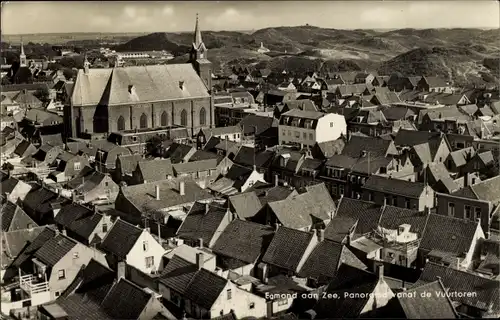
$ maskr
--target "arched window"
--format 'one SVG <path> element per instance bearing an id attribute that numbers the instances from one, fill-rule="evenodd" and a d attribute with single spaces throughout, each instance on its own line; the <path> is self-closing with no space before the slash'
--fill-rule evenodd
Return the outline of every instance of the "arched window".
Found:
<path id="1" fill-rule="evenodd" d="M 148 127 L 148 123 L 146 114 L 143 113 L 140 118 L 140 126 L 141 130 L 142 128 L 146 128 Z"/>
<path id="2" fill-rule="evenodd" d="M 187 111 L 185 110 L 184 109 L 181 113 L 181 126 L 187 126 Z"/>
<path id="3" fill-rule="evenodd" d="M 199 113 L 199 121 L 200 125 L 205 125 L 206 123 L 206 113 L 205 108 L 201 108 L 200 112 Z"/>
<path id="4" fill-rule="evenodd" d="M 161 115 L 160 123 L 162 127 L 168 126 L 168 115 L 166 111 L 164 111 Z"/>
<path id="5" fill-rule="evenodd" d="M 124 131 L 125 129 L 125 120 L 123 116 L 120 116 L 117 121 L 117 127 L 118 131 Z"/>

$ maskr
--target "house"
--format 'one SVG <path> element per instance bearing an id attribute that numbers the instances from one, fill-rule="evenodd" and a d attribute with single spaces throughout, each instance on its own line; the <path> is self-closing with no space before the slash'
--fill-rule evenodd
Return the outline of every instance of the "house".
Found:
<path id="1" fill-rule="evenodd" d="M 425 170 L 424 173 L 427 182 L 435 192 L 441 192 L 445 193 L 450 194 L 460 189 L 463 185 L 468 183 L 469 178 L 465 176 L 462 179 L 462 183 L 459 181 L 452 178 L 450 173 L 443 163 L 430 163 Z M 475 184 L 475 179 L 473 175 L 468 175 Z"/>
<path id="2" fill-rule="evenodd" d="M 26 113 L 25 118 L 29 123 L 30 125 L 35 126 L 52 126 L 61 125 L 63 122 L 63 118 L 56 113 L 55 113 L 41 109 L 32 108 L 34 109 L 29 109 Z"/>
<path id="3" fill-rule="evenodd" d="M 234 213 L 238 218 L 242 220 L 251 219 L 262 207 L 261 201 L 254 190 L 250 192 L 241 193 L 237 194 L 228 196 L 228 203 L 230 211 Z"/>
<path id="4" fill-rule="evenodd" d="M 119 186 L 114 182 L 109 174 L 96 171 L 88 167 L 85 167 L 76 178 L 71 180 L 66 183 L 66 188 L 72 190 L 77 200 L 85 202 L 93 202 L 98 201 L 111 202 L 115 200 L 119 191 Z"/>
<path id="5" fill-rule="evenodd" d="M 260 151 L 253 147 L 247 146 L 241 146 L 233 158 L 233 162 L 239 165 L 249 168 L 253 168 L 254 165 L 258 172 L 262 173 L 267 178 L 269 171 L 270 166 L 272 162 L 274 156 L 274 152 L 270 150 L 266 150 Z"/>
<path id="6" fill-rule="evenodd" d="M 303 99 L 299 100 L 294 100 L 286 102 L 281 108 L 279 107 L 275 109 L 274 116 L 275 118 L 279 119 L 282 114 L 287 112 L 293 109 L 297 109 L 305 111 L 312 111 L 317 113 L 318 109 L 312 100 L 308 99 Z"/>
<path id="7" fill-rule="evenodd" d="M 491 231 L 492 215 L 495 210 L 500 204 L 500 194 L 498 191 L 500 188 L 500 176 L 496 176 L 476 184 L 467 186 L 451 194 L 440 193 L 436 193 L 437 203 L 437 213 L 440 215 L 458 218 L 467 221 L 480 221 L 480 224 L 488 239 Z"/>
<path id="8" fill-rule="evenodd" d="M 256 102 L 262 104 L 266 106 L 274 106 L 288 102 L 286 101 L 294 100 L 296 96 L 295 92 L 272 89 L 269 89 L 271 90 L 260 91 L 258 95 L 255 99 Z"/>
<path id="9" fill-rule="evenodd" d="M 298 230 L 309 231 L 313 229 L 325 227 L 335 214 L 336 208 L 335 204 L 324 184 L 319 184 L 305 187 L 305 192 L 299 194 L 280 201 L 269 202 L 251 219 L 257 222 L 270 225 L 280 224 L 286 227 Z"/>
<path id="10" fill-rule="evenodd" d="M 52 166 L 58 163 L 56 161 L 58 155 L 64 150 L 59 146 L 55 146 L 48 144 L 42 144 L 37 152 L 32 155 L 22 159 L 21 162 L 27 165 L 34 166 Z"/>
<path id="11" fill-rule="evenodd" d="M 325 294 L 334 298 L 331 299 L 320 299 L 314 309 L 319 318 L 358 318 L 386 305 L 395 296 L 384 277 L 383 265 L 379 265 L 375 274 L 351 266 L 344 263 L 339 269 L 334 279 L 330 282 L 325 290 Z"/>
<path id="12" fill-rule="evenodd" d="M 434 208 L 434 192 L 431 187 L 422 183 L 384 177 L 374 175 L 368 178 L 363 186 L 363 199 L 367 201 L 372 201 L 380 205 L 390 205 L 414 210 L 423 211 L 427 208 Z"/>
<path id="13" fill-rule="evenodd" d="M 194 264 L 180 257 L 176 256 L 168 263 L 159 280 L 159 290 L 165 300 L 180 308 L 188 315 L 198 319 L 207 318 L 212 319 L 233 314 L 235 318 L 255 317 L 260 318 L 265 316 L 267 312 L 266 300 L 240 287 L 233 282 L 218 275 L 204 268 L 204 253 L 198 253 L 197 258 L 197 263 Z"/>
<path id="14" fill-rule="evenodd" d="M 165 217 L 171 216 L 185 216 L 186 212 L 197 201 L 209 201 L 214 198 L 208 191 L 201 188 L 191 179 L 174 179 L 145 184 L 122 187 L 115 201 L 115 209 L 120 211 L 127 215 L 126 220 L 134 224 L 139 224 L 143 223 L 145 217 L 149 217 L 154 213 L 162 216 L 154 222 L 163 222 Z"/>
<path id="15" fill-rule="evenodd" d="M 26 110 L 31 108 L 33 109 L 37 109 L 42 108 L 43 104 L 42 100 L 41 102 L 37 97 L 35 97 L 32 91 L 25 89 L 23 89 L 14 94 L 11 99 L 18 104 L 20 108 Z"/>
<path id="16" fill-rule="evenodd" d="M 330 113 L 326 114 L 321 112 L 303 111 L 296 108 L 282 114 L 280 118 L 278 135 L 280 144 L 297 144 L 301 146 L 307 146 L 311 147 L 318 143 L 336 140 L 347 133 L 347 127 L 345 118 L 341 115 Z"/>
<path id="17" fill-rule="evenodd" d="M 283 91 L 296 92 L 297 90 L 296 86 L 291 82 L 283 82 L 277 86 L 277 89 Z"/>
<path id="18" fill-rule="evenodd" d="M 76 155 L 71 153 L 67 151 L 63 151 L 57 155 L 56 160 L 58 162 L 57 169 L 49 174 L 49 178 L 50 177 L 57 182 L 64 182 L 73 179 L 78 176 L 83 168 L 90 166 L 89 162 L 87 157 L 80 155 Z"/>
<path id="19" fill-rule="evenodd" d="M 270 141 L 277 140 L 278 133 L 275 131 L 278 126 L 279 121 L 273 117 L 269 116 L 270 117 L 253 114 L 249 114 L 242 119 L 239 124 L 243 131 L 243 136 L 244 142 L 253 142 L 257 146 L 269 146 L 273 145 L 267 141 L 272 140 Z"/>
<path id="20" fill-rule="evenodd" d="M 146 274 L 155 274 L 163 269 L 162 260 L 165 250 L 162 246 L 151 234 L 148 229 L 142 229 L 131 224 L 119 218 L 118 218 L 103 239 L 100 247 L 106 254 L 106 258 L 110 266 L 117 267 L 119 262 L 123 262 L 141 271 Z"/>
<path id="21" fill-rule="evenodd" d="M 24 140 L 18 144 L 14 151 L 15 155 L 21 158 L 25 158 L 34 155 L 37 151 L 39 149 L 32 144 L 28 141 Z"/>
<path id="22" fill-rule="evenodd" d="M 0 187 L 1 192 L 5 199 L 14 203 L 18 203 L 18 200 L 23 201 L 32 188 L 32 185 L 24 182 L 16 178 L 12 177 L 9 177 L 1 182 Z"/>
<path id="23" fill-rule="evenodd" d="M 498 281 L 489 279 L 467 271 L 436 264 L 429 261 L 425 266 L 419 279 L 416 285 L 434 282 L 438 277 L 447 291 L 448 295 L 455 305 L 456 311 L 464 317 L 479 318 L 497 318 L 500 314 L 500 303 L 498 299 L 499 290 Z M 474 294 L 460 294 L 465 292 L 470 292 Z"/>
<path id="24" fill-rule="evenodd" d="M 346 198 L 348 197 L 342 197 L 337 206 L 336 217 L 349 218 L 358 222 L 356 223 L 348 222 L 352 225 L 343 228 L 348 235 L 353 234 L 352 239 L 356 239 L 377 229 L 383 211 L 381 206 L 374 203 L 361 200 Z M 326 233 L 329 238 L 331 237 L 328 228 Z M 352 233 L 351 227 L 354 227 L 354 232 Z"/>
<path id="25" fill-rule="evenodd" d="M 382 87 L 386 87 L 388 85 L 388 81 L 390 77 L 391 76 L 375 76 L 371 84 L 374 86 Z"/>
<path id="26" fill-rule="evenodd" d="M 50 190 L 43 186 L 32 184 L 32 188 L 26 195 L 23 202 L 20 203 L 25 212 L 39 225 L 52 224 L 54 220 L 54 213 L 53 209 L 52 204 L 59 202 L 63 199 L 56 193 Z"/>
<path id="27" fill-rule="evenodd" d="M 500 275 L 500 265 L 498 261 L 500 241 L 492 239 L 483 239 L 481 243 L 477 246 L 480 248 L 480 257 L 475 259 L 475 264 L 479 263 L 475 271 L 481 274 L 498 280 L 498 276 Z"/>
<path id="28" fill-rule="evenodd" d="M 172 163 L 180 163 L 189 161 L 190 157 L 196 152 L 196 148 L 190 145 L 179 143 L 174 143 L 170 145 L 170 146 L 167 150 L 163 156 L 170 159 Z"/>
<path id="29" fill-rule="evenodd" d="M 182 163 L 174 164 L 173 167 L 174 174 L 177 178 L 182 177 L 190 177 L 196 181 L 200 186 L 204 188 L 214 182 L 219 175 L 224 173 L 228 170 L 222 158 L 220 159 L 210 159 L 195 161 L 191 161 L 186 163 Z"/>
<path id="30" fill-rule="evenodd" d="M 156 182 L 173 178 L 174 175 L 172 163 L 170 159 L 154 159 L 152 160 L 144 160 L 138 161 L 137 165 L 134 171 L 132 172 L 131 183 L 133 185 Z"/>
<path id="31" fill-rule="evenodd" d="M 135 171 L 139 162 L 144 160 L 143 155 L 139 154 L 132 154 L 128 155 L 121 155 L 117 157 L 116 163 L 116 167 L 114 172 L 114 176 L 117 181 L 124 181 L 129 184 L 130 184 L 132 177 L 133 172 Z"/>
<path id="32" fill-rule="evenodd" d="M 111 217 L 97 212 L 96 211 L 77 203 L 67 203 L 62 205 L 55 217 L 55 224 L 70 237 L 88 246 L 100 243 L 110 229 L 112 225 Z"/>
<path id="33" fill-rule="evenodd" d="M 358 220 L 356 219 L 345 216 L 334 216 L 324 230 L 324 237 L 325 239 L 344 244 L 350 243 L 353 238 L 354 234 L 357 224 Z"/>
<path id="34" fill-rule="evenodd" d="M 82 270 L 62 296 L 52 303 L 39 306 L 38 315 L 41 319 L 59 319 L 63 317 L 68 320 L 85 319 L 93 320 L 112 319 L 128 319 L 143 320 L 164 319 L 173 320 L 177 319 L 172 314 L 158 299 L 156 295 L 124 278 L 124 275 L 119 275 L 115 281 L 116 273 L 98 261 L 92 259 Z"/>
<path id="35" fill-rule="evenodd" d="M 493 176 L 497 174 L 496 169 L 495 158 L 490 150 L 485 151 L 481 151 L 473 153 L 473 156 L 467 158 L 467 163 L 463 165 L 462 169 L 464 174 L 468 172 L 477 172 L 481 174 L 489 175 L 493 175 Z"/>
<path id="36" fill-rule="evenodd" d="M 354 71 L 349 71 L 347 72 L 341 72 L 333 73 L 329 73 L 327 77 L 329 79 L 336 79 L 338 78 L 342 79 L 345 83 L 346 84 L 354 84 L 355 79 L 358 72 Z"/>
<path id="37" fill-rule="evenodd" d="M 96 169 L 102 172 L 106 172 L 114 170 L 116 166 L 116 159 L 121 155 L 126 155 L 131 154 L 130 150 L 107 141 L 103 141 L 98 143 L 93 142 L 98 149 L 95 156 L 95 161 Z"/>
<path id="38" fill-rule="evenodd" d="M 450 93 L 452 92 L 452 88 L 450 83 L 444 79 L 436 76 L 437 77 L 431 77 L 423 76 L 420 80 L 417 85 L 417 90 L 427 92 L 443 92 Z"/>
<path id="39" fill-rule="evenodd" d="M 227 226 L 233 219 L 232 213 L 226 208 L 220 207 L 214 204 L 196 202 L 192 206 L 187 215 L 178 229 L 177 236 L 185 241 L 185 242 L 194 246 L 198 245 L 201 249 L 202 247 L 212 248 Z"/>
<path id="40" fill-rule="evenodd" d="M 461 269 L 467 269 L 471 264 L 478 240 L 484 238 L 483 230 L 478 222 L 467 221 L 452 217 L 435 214 L 430 214 L 425 227 L 420 244 L 419 251 L 419 264 L 423 266 L 426 260 Z"/>
<path id="41" fill-rule="evenodd" d="M 203 141 L 208 141 L 212 137 L 216 137 L 222 140 L 227 140 L 236 142 L 240 142 L 242 137 L 242 128 L 236 124 L 235 126 L 221 127 L 210 128 L 201 130 L 198 136 L 198 139 L 202 139 L 202 135 L 204 140 L 199 141 L 201 145 L 204 145 Z"/>
<path id="42" fill-rule="evenodd" d="M 273 238 L 262 258 L 262 262 L 265 266 L 261 266 L 263 278 L 270 277 L 281 274 L 286 274 L 290 276 L 297 274 L 300 270 L 313 250 L 316 246 L 318 242 L 318 236 L 315 231 L 308 232 L 281 226 L 279 226 L 275 233 Z"/>
<path id="43" fill-rule="evenodd" d="M 214 244 L 211 250 L 218 256 L 218 266 L 223 270 L 229 270 L 242 276 L 254 274 L 254 269 L 257 265 L 260 259 L 270 244 L 274 234 L 274 227 L 267 226 L 243 220 L 235 219 L 223 230 L 220 236 Z"/>
<path id="44" fill-rule="evenodd" d="M 348 84 L 346 85 L 341 85 L 337 86 L 335 90 L 335 94 L 337 98 L 346 98 L 352 96 L 362 96 L 366 89 L 367 89 L 367 85 L 365 84 Z"/>
<path id="45" fill-rule="evenodd" d="M 17 205 L 9 200 L 5 201 L 7 202 L 0 204 L 0 210 L 2 219 L 1 232 L 12 232 L 17 230 L 30 229 L 34 228 L 38 226 L 34 220 L 28 215 Z"/>
<path id="46" fill-rule="evenodd" d="M 263 206 L 270 202 L 280 201 L 294 196 L 299 195 L 295 188 L 284 186 L 279 184 L 279 180 L 276 175 L 274 178 L 274 183 L 265 183 L 259 182 L 255 183 L 252 187 L 248 189 L 248 192 L 255 192 L 260 201 Z"/>
<path id="47" fill-rule="evenodd" d="M 252 169 L 242 166 L 233 163 L 225 175 L 221 177 L 208 187 L 212 191 L 220 194 L 229 195 L 234 194 L 240 192 L 244 192 L 258 182 L 265 182 L 264 174 L 258 172 L 256 166 Z"/>

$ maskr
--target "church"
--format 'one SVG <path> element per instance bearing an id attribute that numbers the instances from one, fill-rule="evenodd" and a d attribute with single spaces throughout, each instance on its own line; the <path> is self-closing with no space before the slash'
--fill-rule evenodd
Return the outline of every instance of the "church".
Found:
<path id="1" fill-rule="evenodd" d="M 121 67 L 102 69 L 91 69 L 89 62 L 85 59 L 83 70 L 79 70 L 71 95 L 69 105 L 65 107 L 64 113 L 67 137 L 99 139 L 107 137 L 110 133 L 131 130 L 144 130 L 162 128 L 173 126 L 182 126 L 187 128 L 194 137 L 200 129 L 214 127 L 214 114 L 213 101 L 211 93 L 212 83 L 212 64 L 207 58 L 207 48 L 203 42 L 197 15 L 193 42 L 188 63 L 179 64 Z"/>

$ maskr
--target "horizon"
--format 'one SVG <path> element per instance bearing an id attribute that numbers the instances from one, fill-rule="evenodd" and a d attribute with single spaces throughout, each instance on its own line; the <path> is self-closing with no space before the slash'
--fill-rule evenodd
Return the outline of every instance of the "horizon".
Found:
<path id="1" fill-rule="evenodd" d="M 261 29 L 283 26 L 303 26 L 307 24 L 321 28 L 347 30 L 442 29 L 498 29 L 500 25 L 500 3 L 492 0 L 464 1 L 454 1 L 451 7 L 449 1 L 415 1 L 304 1 L 300 2 L 292 1 L 199 1 L 179 2 L 175 1 L 157 2 L 146 1 L 140 2 L 3 2 L 1 29 L 5 36 L 48 34 L 101 33 L 150 33 L 157 32 L 178 33 L 193 32 L 196 13 L 200 13 L 200 27 L 202 31 L 225 31 L 248 32 Z M 24 16 L 32 23 L 28 24 L 18 16 Z M 67 31 L 59 32 L 60 28 Z"/>

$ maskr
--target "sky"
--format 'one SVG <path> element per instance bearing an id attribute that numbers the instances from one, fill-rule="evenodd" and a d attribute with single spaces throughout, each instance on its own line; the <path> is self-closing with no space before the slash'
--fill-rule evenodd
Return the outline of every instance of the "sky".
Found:
<path id="1" fill-rule="evenodd" d="M 62 33 L 81 32 L 177 32 L 193 30 L 196 13 L 199 13 L 201 30 L 224 30 L 256 30 L 261 28 L 281 26 L 295 26 L 308 24 L 319 27 L 343 29 L 446 28 L 498 28 L 500 23 L 500 3 L 494 0 L 447 1 L 382 1 L 202 1 L 160 1 L 110 2 L 98 1 L 92 2 L 46 1 L 32 2 L 26 1 L 2 2 L 1 19 L 1 30 L 3 34 Z"/>

